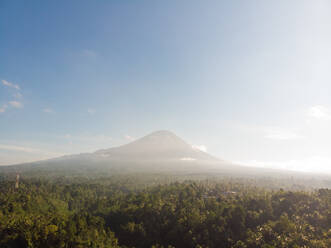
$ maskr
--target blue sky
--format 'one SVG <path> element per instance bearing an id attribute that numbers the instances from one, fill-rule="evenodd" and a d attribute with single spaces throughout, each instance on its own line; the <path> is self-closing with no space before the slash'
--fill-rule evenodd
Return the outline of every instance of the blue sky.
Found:
<path id="1" fill-rule="evenodd" d="M 331 22 L 329 1 L 133 1 L 13 1 L 5 0 L 0 3 L 0 150 L 0 164 L 10 164 L 47 158 L 65 154 L 86 152 L 119 145 L 159 129 L 169 129 L 194 145 L 205 147 L 212 154 L 221 158 L 250 165 L 293 169 L 308 171 L 331 171 L 331 155 L 329 149 L 331 145 L 331 99 L 329 95 L 331 88 Z"/>

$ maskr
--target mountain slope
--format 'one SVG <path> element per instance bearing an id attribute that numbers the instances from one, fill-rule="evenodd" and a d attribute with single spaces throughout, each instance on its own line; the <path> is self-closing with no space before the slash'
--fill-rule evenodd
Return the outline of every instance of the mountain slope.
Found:
<path id="1" fill-rule="evenodd" d="M 185 142 L 180 138 L 171 132 L 167 131 L 157 131 L 137 140 L 125 145 L 119 147 L 102 150 L 100 150 L 94 153 L 95 155 L 111 159 L 141 160 L 170 161 L 178 160 L 195 161 L 204 161 L 215 162 L 219 161 L 219 160 L 204 152 L 194 148 L 190 145 Z"/>

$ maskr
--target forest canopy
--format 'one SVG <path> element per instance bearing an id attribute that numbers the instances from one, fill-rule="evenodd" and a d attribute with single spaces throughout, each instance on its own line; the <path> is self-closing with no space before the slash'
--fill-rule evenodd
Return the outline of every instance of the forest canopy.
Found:
<path id="1" fill-rule="evenodd" d="M 245 247 L 250 248 L 293 247 L 331 247 L 331 190 L 325 189 L 303 190 L 297 187 L 278 188 L 275 180 L 272 187 L 261 186 L 255 180 L 241 179 L 186 179 L 181 180 L 164 175 L 128 176 L 129 175 L 90 179 L 79 177 L 67 179 L 63 177 L 51 178 L 44 177 L 36 178 L 21 178 L 18 190 L 14 188 L 15 180 L 10 177 L 2 177 L 0 185 L 0 247 L 204 247 Z"/>

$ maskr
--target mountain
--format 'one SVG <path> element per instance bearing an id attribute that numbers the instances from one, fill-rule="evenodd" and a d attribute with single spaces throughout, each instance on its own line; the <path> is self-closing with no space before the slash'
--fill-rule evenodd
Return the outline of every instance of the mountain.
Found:
<path id="1" fill-rule="evenodd" d="M 93 153 L 90 153 L 71 155 L 44 161 L 37 162 L 38 165 L 51 164 L 55 166 L 60 166 L 64 165 L 74 167 L 80 166 L 98 168 L 110 168 L 124 171 L 127 170 L 143 171 L 145 169 L 157 171 L 172 170 L 179 170 L 193 166 L 193 169 L 203 165 L 220 164 L 222 161 L 212 156 L 207 153 L 195 148 L 177 136 L 173 132 L 163 130 L 154 132 L 128 144 L 112 148 L 99 150 Z"/>
<path id="2" fill-rule="evenodd" d="M 157 131 L 141 138 L 128 144 L 118 147 L 96 151 L 94 154 L 96 156 L 100 156 L 104 158 L 114 159 L 119 160 L 128 160 L 151 161 L 196 161 L 215 162 L 219 161 L 219 160 L 206 153 L 195 148 L 184 141 L 173 133 L 169 131 Z"/>
<path id="3" fill-rule="evenodd" d="M 41 171 L 47 174 L 55 172 L 59 175 L 87 175 L 99 173 L 99 175 L 131 172 L 138 173 L 144 173 L 148 172 L 159 173 L 163 172 L 172 173 L 203 174 L 237 176 L 252 176 L 269 174 L 272 175 L 277 171 L 264 169 L 250 168 L 237 165 L 218 159 L 207 153 L 195 148 L 171 132 L 162 130 L 154 132 L 123 146 L 99 150 L 92 153 L 86 153 L 63 156 L 58 158 L 16 165 L 0 167 L 0 172 L 23 172 L 32 174 L 37 171 Z"/>
<path id="4" fill-rule="evenodd" d="M 6 167 L 10 170 L 26 171 L 32 169 L 55 170 L 102 170 L 110 170 L 120 172 L 132 171 L 139 172 L 151 171 L 155 172 L 191 170 L 192 171 L 210 168 L 215 166 L 218 167 L 226 163 L 190 145 L 173 133 L 169 131 L 162 130 L 154 132 L 128 144 L 112 148 L 99 150 L 92 153 L 88 153 L 68 155 L 52 159 L 10 166 Z M 0 170 L 4 171 L 4 166 Z"/>

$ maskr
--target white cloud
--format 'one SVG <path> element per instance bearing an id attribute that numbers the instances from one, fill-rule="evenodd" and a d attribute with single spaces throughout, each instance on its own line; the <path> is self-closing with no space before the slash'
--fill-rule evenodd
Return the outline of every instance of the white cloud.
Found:
<path id="1" fill-rule="evenodd" d="M 21 102 L 17 101 L 10 101 L 9 104 L 15 108 L 22 108 L 23 106 L 23 104 Z"/>
<path id="2" fill-rule="evenodd" d="M 54 113 L 54 111 L 52 109 L 48 108 L 44 108 L 42 111 L 45 113 Z"/>
<path id="3" fill-rule="evenodd" d="M 281 169 L 288 170 L 305 172 L 326 173 L 331 174 L 331 157 L 317 156 L 311 156 L 305 158 L 299 159 L 295 159 L 279 161 L 259 161 L 255 160 L 245 161 L 237 161 L 236 163 L 238 164 L 255 167 L 266 168 Z"/>
<path id="4" fill-rule="evenodd" d="M 207 152 L 207 147 L 204 145 L 192 145 L 192 148 L 198 150 L 205 152 Z"/>
<path id="5" fill-rule="evenodd" d="M 280 128 L 276 127 L 268 127 L 270 128 L 265 128 L 265 135 L 264 137 L 268 139 L 279 140 L 291 140 L 303 138 L 304 137 L 290 130 Z"/>
<path id="6" fill-rule="evenodd" d="M 20 90 L 20 86 L 16 84 L 14 84 L 5 80 L 2 80 L 2 84 L 8 87 L 14 88 L 18 90 Z"/>
<path id="7" fill-rule="evenodd" d="M 194 161 L 197 159 L 189 157 L 188 157 L 184 157 L 179 160 L 184 161 Z"/>
<path id="8" fill-rule="evenodd" d="M 88 113 L 92 115 L 93 114 L 97 111 L 96 110 L 92 108 L 88 108 L 87 111 Z"/>
<path id="9" fill-rule="evenodd" d="M 259 138 L 263 138 L 273 140 L 283 141 L 290 140 L 294 140 L 306 138 L 303 131 L 302 126 L 287 127 L 279 126 L 275 126 L 255 125 L 251 125 L 239 123 L 240 124 L 236 123 L 232 124 L 231 122 L 231 127 L 226 127 L 229 128 L 229 129 L 235 127 L 237 133 L 241 132 L 241 135 L 245 135 L 250 136 L 250 137 L 255 139 Z"/>
<path id="10" fill-rule="evenodd" d="M 12 100 L 14 101 L 10 101 L 5 104 L 1 106 L 0 107 L 0 113 L 4 113 L 9 106 L 16 108 L 22 108 L 23 106 L 22 102 L 21 102 L 17 100 Z M 12 83 L 5 80 L 2 80 L 2 84 L 7 87 L 13 88 L 17 90 L 20 90 L 20 86 Z M 19 92 L 17 92 L 13 94 L 13 97 L 17 99 L 20 99 L 24 96 Z"/>
<path id="11" fill-rule="evenodd" d="M 125 137 L 124 138 L 129 141 L 131 141 L 135 140 L 135 138 L 127 134 L 123 136 Z"/>
<path id="12" fill-rule="evenodd" d="M 331 113 L 329 109 L 325 106 L 321 105 L 314 105 L 316 106 L 311 106 L 307 111 L 307 116 L 311 118 L 322 120 L 330 120 L 331 118 Z"/>
<path id="13" fill-rule="evenodd" d="M 8 106 L 6 105 L 8 104 L 4 104 L 4 106 L 3 104 L 1 108 L 0 106 L 0 113 L 4 113 L 6 110 Z"/>

